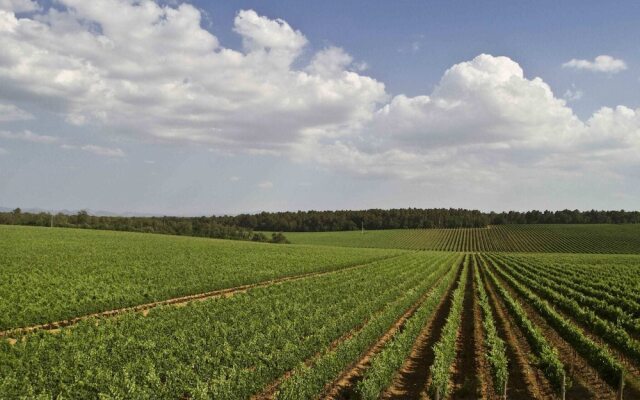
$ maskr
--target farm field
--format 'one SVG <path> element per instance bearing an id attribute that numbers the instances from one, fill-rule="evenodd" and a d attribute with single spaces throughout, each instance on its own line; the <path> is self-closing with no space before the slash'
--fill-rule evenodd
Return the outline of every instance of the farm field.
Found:
<path id="1" fill-rule="evenodd" d="M 516 252 L 592 253 L 640 253 L 640 224 L 616 225 L 599 224 L 587 225 L 562 225 L 498 225 L 487 228 L 435 229 L 410 229 L 388 230 L 358 231 L 320 232 L 287 232 L 286 236 L 294 244 L 303 244 L 371 248 L 387 248 L 473 252 L 493 252 L 497 251 Z"/>
<path id="2" fill-rule="evenodd" d="M 0 335 L 0 398 L 326 399 L 500 399 L 560 399 L 640 399 L 640 255 L 531 252 L 532 244 L 522 252 L 492 251 L 421 251 L 304 245 L 280 245 L 101 231 L 0 226 L 0 301 L 4 326 Z M 601 234 L 588 227 L 579 232 L 609 237 L 610 251 L 624 249 L 614 238 L 631 237 L 629 226 L 610 226 Z M 521 243 L 540 243 L 538 226 L 520 230 Z M 592 240 L 579 242 L 574 225 L 569 227 L 576 249 L 597 245 Z M 67 324 L 47 324 L 66 318 Z M 571 241 L 553 226 L 564 241 Z"/>
<path id="3" fill-rule="evenodd" d="M 54 229 L 0 225 L 0 330 L 61 320 L 81 315 L 249 284 L 290 276 L 328 271 L 360 264 L 400 254 L 399 250 L 375 250 L 335 249 L 318 247 L 270 246 L 258 243 L 132 233 L 54 228 Z"/>

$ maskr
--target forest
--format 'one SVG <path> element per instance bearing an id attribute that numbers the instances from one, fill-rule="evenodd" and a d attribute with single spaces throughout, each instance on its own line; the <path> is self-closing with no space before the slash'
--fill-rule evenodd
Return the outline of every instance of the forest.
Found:
<path id="1" fill-rule="evenodd" d="M 154 233 L 242 240 L 286 242 L 284 235 L 278 233 L 270 238 L 260 232 L 316 232 L 357 230 L 363 228 L 367 230 L 448 228 L 480 228 L 492 225 L 525 224 L 611 224 L 640 223 L 640 211 L 565 210 L 557 211 L 533 211 L 483 212 L 478 210 L 456 209 L 452 208 L 426 209 L 415 208 L 321 211 L 269 212 L 233 215 L 189 217 L 161 216 L 134 216 L 128 217 L 91 215 L 86 211 L 80 211 L 72 215 L 60 213 L 53 215 L 47 212 L 31 213 L 17 208 L 9 212 L 0 212 L 0 224 L 17 225 L 71 227 L 108 230 Z"/>

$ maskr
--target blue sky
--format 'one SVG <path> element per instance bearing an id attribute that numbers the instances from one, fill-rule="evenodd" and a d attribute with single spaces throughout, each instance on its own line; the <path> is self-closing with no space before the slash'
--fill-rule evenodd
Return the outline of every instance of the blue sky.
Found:
<path id="1" fill-rule="evenodd" d="M 634 209 L 640 199 L 640 52 L 638 48 L 640 2 L 322 2 L 304 3 L 289 1 L 131 3 L 123 0 L 36 2 L 28 0 L 0 0 L 0 99 L 0 206 L 190 215 L 278 210 L 389 207 L 462 207 L 488 210 L 577 208 Z"/>

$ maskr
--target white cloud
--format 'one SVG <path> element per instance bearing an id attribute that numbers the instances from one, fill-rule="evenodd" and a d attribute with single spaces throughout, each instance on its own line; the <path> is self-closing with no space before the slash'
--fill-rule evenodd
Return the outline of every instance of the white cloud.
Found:
<path id="1" fill-rule="evenodd" d="M 70 124 L 105 126 L 123 134 L 139 134 L 159 140 L 200 142 L 231 151 L 258 151 L 285 152 L 309 135 L 351 130 L 367 119 L 386 94 L 382 83 L 347 69 L 344 61 L 352 59 L 342 49 L 330 48 L 314 55 L 313 65 L 294 67 L 308 42 L 304 35 L 282 20 L 271 20 L 250 10 L 239 11 L 234 22 L 234 29 L 243 39 L 243 52 L 220 46 L 218 39 L 201 26 L 201 13 L 188 3 L 173 7 L 146 1 L 132 3 L 116 0 L 85 1 L 77 0 L 60 0 L 69 11 L 48 10 L 33 18 L 16 18 L 12 12 L 0 12 L 0 41 L 2 48 L 0 61 L 0 99 L 16 93 L 40 107 L 58 113 Z"/>
<path id="2" fill-rule="evenodd" d="M 235 176 L 231 176 L 230 178 L 229 176 L 229 181 L 233 182 L 237 182 L 241 179 L 239 177 Z"/>
<path id="3" fill-rule="evenodd" d="M 483 54 L 447 69 L 433 92 L 412 97 L 402 94 L 390 96 L 382 83 L 361 73 L 363 69 L 342 47 L 328 47 L 311 54 L 306 37 L 283 20 L 266 18 L 249 9 L 238 12 L 233 28 L 242 40 L 242 50 L 226 49 L 202 24 L 201 12 L 189 4 L 170 6 L 147 1 L 133 2 L 118 0 L 59 0 L 67 9 L 40 11 L 37 16 L 17 19 L 13 12 L 0 11 L 0 100 L 8 101 L 16 96 L 29 105 L 59 114 L 67 123 L 127 135 L 143 135 L 145 140 L 200 143 L 220 154 L 244 152 L 251 155 L 282 156 L 356 174 L 454 182 L 500 182 L 505 175 L 538 173 L 559 174 L 586 173 L 590 170 L 630 171 L 639 151 L 638 110 L 622 107 L 600 110 L 584 122 L 579 119 L 563 98 L 556 97 L 548 84 L 538 77 L 528 78 L 518 63 L 508 58 Z M 565 66 L 614 73 L 627 67 L 623 61 L 600 55 L 594 61 L 572 60 Z M 123 157 L 123 150 L 87 145 L 80 149 L 100 155 Z M 576 98 L 578 92 L 570 92 L 565 98 Z M 264 189 L 272 186 L 271 182 L 262 182 Z"/>
<path id="4" fill-rule="evenodd" d="M 459 63 L 447 70 L 432 94 L 413 97 L 398 95 L 376 112 L 371 120 L 357 132 L 334 141 L 317 141 L 312 145 L 300 146 L 299 160 L 312 159 L 328 167 L 351 171 L 356 174 L 454 182 L 464 182 L 481 177 L 486 182 L 499 182 L 501 177 L 543 171 L 550 176 L 578 170 L 586 174 L 592 169 L 600 172 L 615 169 L 616 158 L 632 164 L 640 147 L 640 111 L 622 107 L 614 109 L 603 108 L 585 123 L 576 117 L 564 100 L 555 97 L 550 87 L 539 78 L 527 79 L 519 65 L 509 58 L 481 55 L 470 61 Z"/>
<path id="5" fill-rule="evenodd" d="M 119 148 L 113 148 L 100 146 L 91 144 L 79 146 L 66 144 L 64 144 L 59 147 L 66 150 L 79 150 L 91 153 L 99 156 L 112 157 L 120 158 L 125 156 L 124 151 Z"/>
<path id="6" fill-rule="evenodd" d="M 0 103 L 0 122 L 19 121 L 30 120 L 34 118 L 34 116 L 27 112 L 12 104 L 8 104 Z"/>
<path id="7" fill-rule="evenodd" d="M 47 144 L 57 142 L 58 138 L 50 136 L 44 135 L 39 135 L 32 132 L 28 130 L 20 132 L 0 131 L 0 138 L 12 140 L 17 140 L 30 142 L 37 143 L 42 143 Z"/>
<path id="8" fill-rule="evenodd" d="M 257 186 L 258 188 L 263 189 L 269 189 L 273 188 L 274 184 L 270 181 L 263 181 L 257 184 Z"/>
<path id="9" fill-rule="evenodd" d="M 3 155 L 8 154 L 8 151 L 5 149 L 1 147 L 0 148 L 0 155 Z"/>
<path id="10" fill-rule="evenodd" d="M 37 2 L 29 0 L 0 0 L 0 10 L 12 11 L 17 13 L 22 12 L 26 12 L 35 11 L 39 9 Z"/>
<path id="11" fill-rule="evenodd" d="M 313 74 L 317 74 L 318 76 L 329 77 L 334 77 L 339 76 L 345 72 L 346 68 L 352 64 L 353 58 L 342 49 L 337 47 L 328 47 L 318 52 L 313 58 L 307 70 Z"/>
<path id="12" fill-rule="evenodd" d="M 592 61 L 581 59 L 573 59 L 561 65 L 565 68 L 570 68 L 586 70 L 597 72 L 617 73 L 627 69 L 626 63 L 621 59 L 616 59 L 607 55 L 599 55 Z"/>

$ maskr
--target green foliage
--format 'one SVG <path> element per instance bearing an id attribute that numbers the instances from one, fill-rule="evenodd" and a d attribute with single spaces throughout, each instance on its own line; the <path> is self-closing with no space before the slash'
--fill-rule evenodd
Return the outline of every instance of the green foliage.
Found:
<path id="1" fill-rule="evenodd" d="M 365 372 L 363 379 L 357 384 L 357 390 L 364 399 L 377 399 L 380 395 L 391 383 L 395 375 L 409 355 L 418 336 L 431 317 L 455 278 L 459 268 L 450 270 L 445 279 L 440 282 L 427 299 L 406 323 L 403 330 L 395 335 L 371 360 L 371 365 Z"/>
<path id="2" fill-rule="evenodd" d="M 191 303 L 184 307 L 158 307 L 145 316 L 140 313 L 128 313 L 117 317 L 85 321 L 74 327 L 64 328 L 58 334 L 40 333 L 25 336 L 25 340 L 12 345 L 0 340 L 0 398 L 38 397 L 55 398 L 153 398 L 157 399 L 198 398 L 235 399 L 248 397 L 259 392 L 270 382 L 326 349 L 327 345 L 351 331 L 376 320 L 381 309 L 384 315 L 390 305 L 402 306 L 419 295 L 425 287 L 423 281 L 433 281 L 434 276 L 443 272 L 442 264 L 452 257 L 443 254 L 420 252 L 372 263 L 364 268 L 358 268 L 256 289 L 224 299 L 212 299 Z"/>
<path id="3" fill-rule="evenodd" d="M 277 233 L 272 233 L 270 242 L 273 243 L 285 244 L 289 244 L 290 243 L 281 231 Z"/>
<path id="4" fill-rule="evenodd" d="M 616 331 L 616 337 L 623 337 L 627 332 L 640 335 L 640 320 L 607 301 L 583 294 L 580 290 L 571 289 L 572 282 L 559 278 L 551 279 L 546 277 L 544 265 L 526 267 L 521 260 L 512 258 L 510 262 L 503 264 L 513 273 L 511 274 L 532 283 L 531 287 L 554 304 L 566 311 L 578 317 L 581 321 L 585 321 L 597 331 L 609 335 Z M 628 351 L 640 358 L 640 343 L 634 348 L 627 347 L 620 350 Z M 629 340 L 624 340 L 625 344 L 620 344 L 626 346 Z M 638 312 L 637 305 L 633 308 Z"/>
<path id="5" fill-rule="evenodd" d="M 606 347 L 599 345 L 589 338 L 576 326 L 557 312 L 544 300 L 535 294 L 528 288 L 498 266 L 494 261 L 493 265 L 501 276 L 537 310 L 558 332 L 568 342 L 597 370 L 604 380 L 615 387 L 624 373 L 624 369 L 620 362 L 613 357 Z M 630 352 L 635 351 L 634 347 L 638 344 L 617 327 L 607 324 L 599 325 L 602 321 L 596 318 L 591 311 L 577 307 L 569 309 L 571 315 L 581 321 L 585 317 L 584 324 L 598 326 L 604 338 L 622 346 L 627 346 Z M 576 304 L 568 301 L 567 305 Z M 634 353 L 629 354 L 634 357 Z M 530 280 L 526 282 L 531 284 Z"/>
<path id="6" fill-rule="evenodd" d="M 287 237 L 291 243 L 353 247 L 367 247 L 470 252 L 538 252 L 563 253 L 624 253 L 633 254 L 640 253 L 640 223 L 627 225 L 512 225 L 492 226 L 488 228 L 450 229 L 415 229 L 387 230 L 339 232 L 288 232 Z"/>
<path id="7" fill-rule="evenodd" d="M 0 330 L 55 321 L 106 310 L 264 281 L 284 276 L 332 270 L 368 262 L 402 253 L 403 251 L 371 250 L 301 246 L 277 246 L 268 244 L 133 233 L 51 228 L 0 226 Z"/>
<path id="8" fill-rule="evenodd" d="M 423 295 L 425 291 L 438 291 L 432 287 L 446 273 L 453 274 L 456 268 L 452 268 L 457 258 L 449 254 L 444 257 L 434 258 L 426 270 L 431 271 L 427 277 L 419 277 L 420 282 L 410 282 L 412 289 L 404 291 L 403 295 L 389 303 L 356 331 L 334 349 L 323 354 L 310 365 L 303 363 L 294 369 L 292 377 L 283 383 L 279 391 L 277 398 L 294 400 L 302 398 L 317 398 L 327 384 L 337 379 L 341 372 L 362 357 L 403 313 Z"/>
<path id="9" fill-rule="evenodd" d="M 448 397 L 449 391 L 449 383 L 451 375 L 451 368 L 456 357 L 456 344 L 458 333 L 462 318 L 462 309 L 467 282 L 469 257 L 465 259 L 463 271 L 457 287 L 452 296 L 452 302 L 450 311 L 448 315 L 439 340 L 434 347 L 434 363 L 430 366 L 431 383 L 429 387 L 430 394 L 435 398 L 443 399 Z"/>
<path id="10" fill-rule="evenodd" d="M 509 311 L 522 331 L 530 345 L 534 353 L 538 358 L 538 363 L 543 372 L 558 394 L 561 392 L 563 384 L 571 382 L 565 382 L 566 375 L 563 364 L 559 359 L 557 354 L 557 350 L 550 345 L 540 330 L 529 318 L 518 302 L 513 298 L 497 279 L 490 268 L 483 268 L 484 271 L 489 278 L 492 284 L 497 290 Z"/>
<path id="11" fill-rule="evenodd" d="M 488 297 L 479 273 L 479 268 L 475 261 L 476 259 L 474 255 L 474 275 L 479 303 L 482 313 L 482 321 L 485 338 L 485 344 L 488 349 L 486 356 L 490 365 L 493 378 L 495 391 L 500 394 L 507 383 L 508 375 L 508 359 L 504 342 L 498 335 Z"/>

